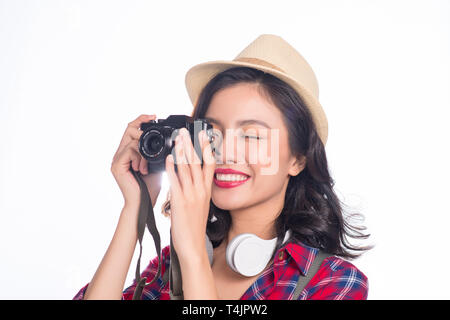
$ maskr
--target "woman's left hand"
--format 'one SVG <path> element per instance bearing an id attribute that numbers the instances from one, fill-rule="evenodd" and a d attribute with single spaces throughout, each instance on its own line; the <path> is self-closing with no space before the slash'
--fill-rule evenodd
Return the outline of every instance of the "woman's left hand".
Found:
<path id="1" fill-rule="evenodd" d="M 201 166 L 201 162 L 193 147 L 189 132 L 185 128 L 181 128 L 175 140 L 175 148 L 176 163 L 178 172 L 175 172 L 174 161 L 172 154 L 166 157 L 166 169 L 170 182 L 170 202 L 171 230 L 172 242 L 180 262 L 189 260 L 195 257 L 204 257 L 206 253 L 205 237 L 207 220 L 210 207 L 211 192 L 216 162 L 210 144 L 204 130 L 199 132 L 199 140 L 203 156 L 203 169 Z"/>

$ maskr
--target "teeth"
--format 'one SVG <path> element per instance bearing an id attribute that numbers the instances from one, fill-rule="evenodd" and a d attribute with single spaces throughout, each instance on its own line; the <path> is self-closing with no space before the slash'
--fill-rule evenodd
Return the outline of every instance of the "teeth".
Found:
<path id="1" fill-rule="evenodd" d="M 238 174 L 221 174 L 217 173 L 216 175 L 216 179 L 222 181 L 242 181 L 247 179 L 247 176 L 242 175 Z"/>

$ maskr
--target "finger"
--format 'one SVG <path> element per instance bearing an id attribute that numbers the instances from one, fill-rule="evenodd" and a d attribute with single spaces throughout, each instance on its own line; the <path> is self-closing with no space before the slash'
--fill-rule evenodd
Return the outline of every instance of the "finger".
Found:
<path id="1" fill-rule="evenodd" d="M 189 132 L 184 128 L 180 132 L 182 133 L 184 148 L 186 156 L 189 166 L 193 183 L 195 187 L 203 187 L 203 176 L 199 158 L 198 158 L 197 154 L 194 149 Z"/>
<path id="2" fill-rule="evenodd" d="M 131 164 L 132 168 L 135 172 L 138 172 L 139 170 L 139 158 L 135 152 L 130 149 L 129 151 L 131 160 Z"/>
<path id="3" fill-rule="evenodd" d="M 147 122 L 156 118 L 156 115 L 152 114 L 152 115 L 143 114 L 134 120 L 135 121 L 130 122 L 128 126 L 135 127 L 137 128 L 141 126 L 142 123 Z"/>
<path id="4" fill-rule="evenodd" d="M 170 189 L 172 199 L 174 195 L 179 195 L 181 191 L 181 188 L 178 177 L 175 171 L 174 164 L 174 159 L 172 154 L 169 154 L 166 158 L 166 172 L 169 179 Z"/>
<path id="5" fill-rule="evenodd" d="M 138 141 L 133 139 L 126 147 L 124 151 L 119 155 L 119 159 L 115 162 L 120 162 L 121 166 L 126 167 L 127 170 L 130 166 L 130 162 L 131 160 L 132 169 L 136 172 L 140 172 L 144 175 L 148 174 L 147 165 L 146 167 L 147 159 L 143 158 L 139 151 L 138 145 Z M 143 163 L 145 164 L 145 169 L 142 169 Z M 125 156 L 128 155 L 128 158 Z"/>
<path id="6" fill-rule="evenodd" d="M 175 139 L 175 145 L 174 149 L 175 149 L 176 162 L 178 173 L 179 180 L 183 191 L 186 191 L 192 188 L 192 180 L 188 163 L 185 154 L 183 141 L 181 133 L 180 135 L 179 133 Z"/>
<path id="7" fill-rule="evenodd" d="M 134 139 L 139 140 L 141 135 L 142 135 L 142 130 L 140 130 L 142 123 L 149 122 L 150 120 L 154 120 L 156 119 L 156 115 L 141 115 L 136 119 L 128 124 L 118 148 L 116 154 L 120 153 L 131 140 Z"/>
<path id="8" fill-rule="evenodd" d="M 136 173 L 139 169 L 139 164 L 141 156 L 140 155 L 136 150 L 133 144 L 133 142 L 130 142 L 122 152 L 118 154 L 118 155 L 115 161 L 113 162 L 112 167 L 113 170 L 117 169 L 121 171 L 119 172 L 128 171 L 130 168 L 130 164 L 131 162 L 131 167 Z"/>
<path id="9" fill-rule="evenodd" d="M 139 166 L 141 158 L 142 158 L 140 154 L 137 150 L 135 139 L 128 144 L 126 151 L 126 155 L 127 154 L 131 162 L 132 167 L 135 172 L 138 172 L 139 170 Z M 124 166 L 126 163 L 126 161 L 124 161 Z M 126 166 L 129 166 L 129 162 L 128 165 Z"/>
<path id="10" fill-rule="evenodd" d="M 147 165 L 147 160 L 144 158 L 142 156 L 139 151 L 139 145 L 138 147 L 139 142 L 138 140 L 132 139 L 128 145 L 126 147 L 132 149 L 134 154 L 136 154 L 138 159 L 136 160 L 137 166 L 132 168 L 137 172 L 140 171 L 143 175 L 144 173 L 144 165 L 145 167 L 145 171 L 147 168 L 146 163 Z M 146 174 L 149 172 L 145 173 Z"/>
<path id="11" fill-rule="evenodd" d="M 205 146 L 202 148 L 203 162 L 203 172 L 205 184 L 205 186 L 210 186 L 212 183 L 213 178 L 216 165 L 216 161 L 214 156 L 212 152 L 212 149 L 211 144 L 205 132 L 201 130 L 201 138 L 202 144 Z"/>
<path id="12" fill-rule="evenodd" d="M 141 157 L 139 168 L 139 170 L 142 174 L 147 175 L 148 173 L 148 161 L 140 155 Z"/>

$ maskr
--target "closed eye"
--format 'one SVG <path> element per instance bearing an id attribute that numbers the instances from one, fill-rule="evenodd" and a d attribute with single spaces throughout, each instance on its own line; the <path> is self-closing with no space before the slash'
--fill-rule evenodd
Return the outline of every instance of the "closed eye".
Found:
<path id="1" fill-rule="evenodd" d="M 251 136 L 245 135 L 242 137 L 253 139 L 257 139 L 258 140 L 262 138 L 258 136 Z"/>

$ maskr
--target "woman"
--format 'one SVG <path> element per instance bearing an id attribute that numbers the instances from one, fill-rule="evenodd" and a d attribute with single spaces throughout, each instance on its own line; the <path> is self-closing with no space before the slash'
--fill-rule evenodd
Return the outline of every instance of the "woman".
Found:
<path id="1" fill-rule="evenodd" d="M 170 183 L 170 209 L 172 242 L 178 256 L 183 280 L 184 299 L 292 299 L 298 277 L 306 275 L 319 250 L 330 253 L 297 299 L 366 299 L 368 291 L 367 277 L 345 258 L 352 259 L 358 256 L 355 252 L 369 249 L 350 245 L 347 238 L 368 238 L 359 231 L 365 228 L 351 226 L 344 218 L 341 204 L 333 190 L 334 182 L 329 174 L 324 146 L 327 138 L 327 120 L 318 101 L 318 86 L 312 69 L 298 52 L 280 37 L 273 35 L 261 35 L 247 47 L 231 62 L 221 61 L 201 64 L 189 70 L 186 80 L 189 95 L 195 106 L 192 117 L 209 119 L 218 138 L 213 152 L 209 143 L 201 136 L 204 164 L 201 168 L 186 130 L 175 143 L 178 172 L 175 173 L 173 155 L 166 158 L 166 168 Z M 124 195 L 125 203 L 115 235 L 91 283 L 80 290 L 74 299 L 93 298 L 132 298 L 136 283 L 122 292 L 124 283 L 137 240 L 136 229 L 139 188 L 129 170 L 130 161 L 135 170 L 145 175 L 152 203 L 156 202 L 160 184 L 160 175 L 147 174 L 147 162 L 138 154 L 139 125 L 156 117 L 142 116 L 129 124 L 112 164 L 112 171 Z M 251 233 L 264 240 L 276 239 L 276 245 L 270 260 L 262 271 L 254 275 L 241 275 L 226 259 L 226 250 L 233 238 L 244 233 Z M 169 299 L 169 283 L 161 277 L 143 290 L 142 299 Z M 154 258 L 143 273 L 150 281 L 156 274 L 159 260 Z M 169 268 L 169 245 L 162 250 L 161 275 Z M 205 246 L 205 232 L 213 243 L 213 261 L 210 265 Z M 226 174 L 230 168 L 235 175 Z"/>

